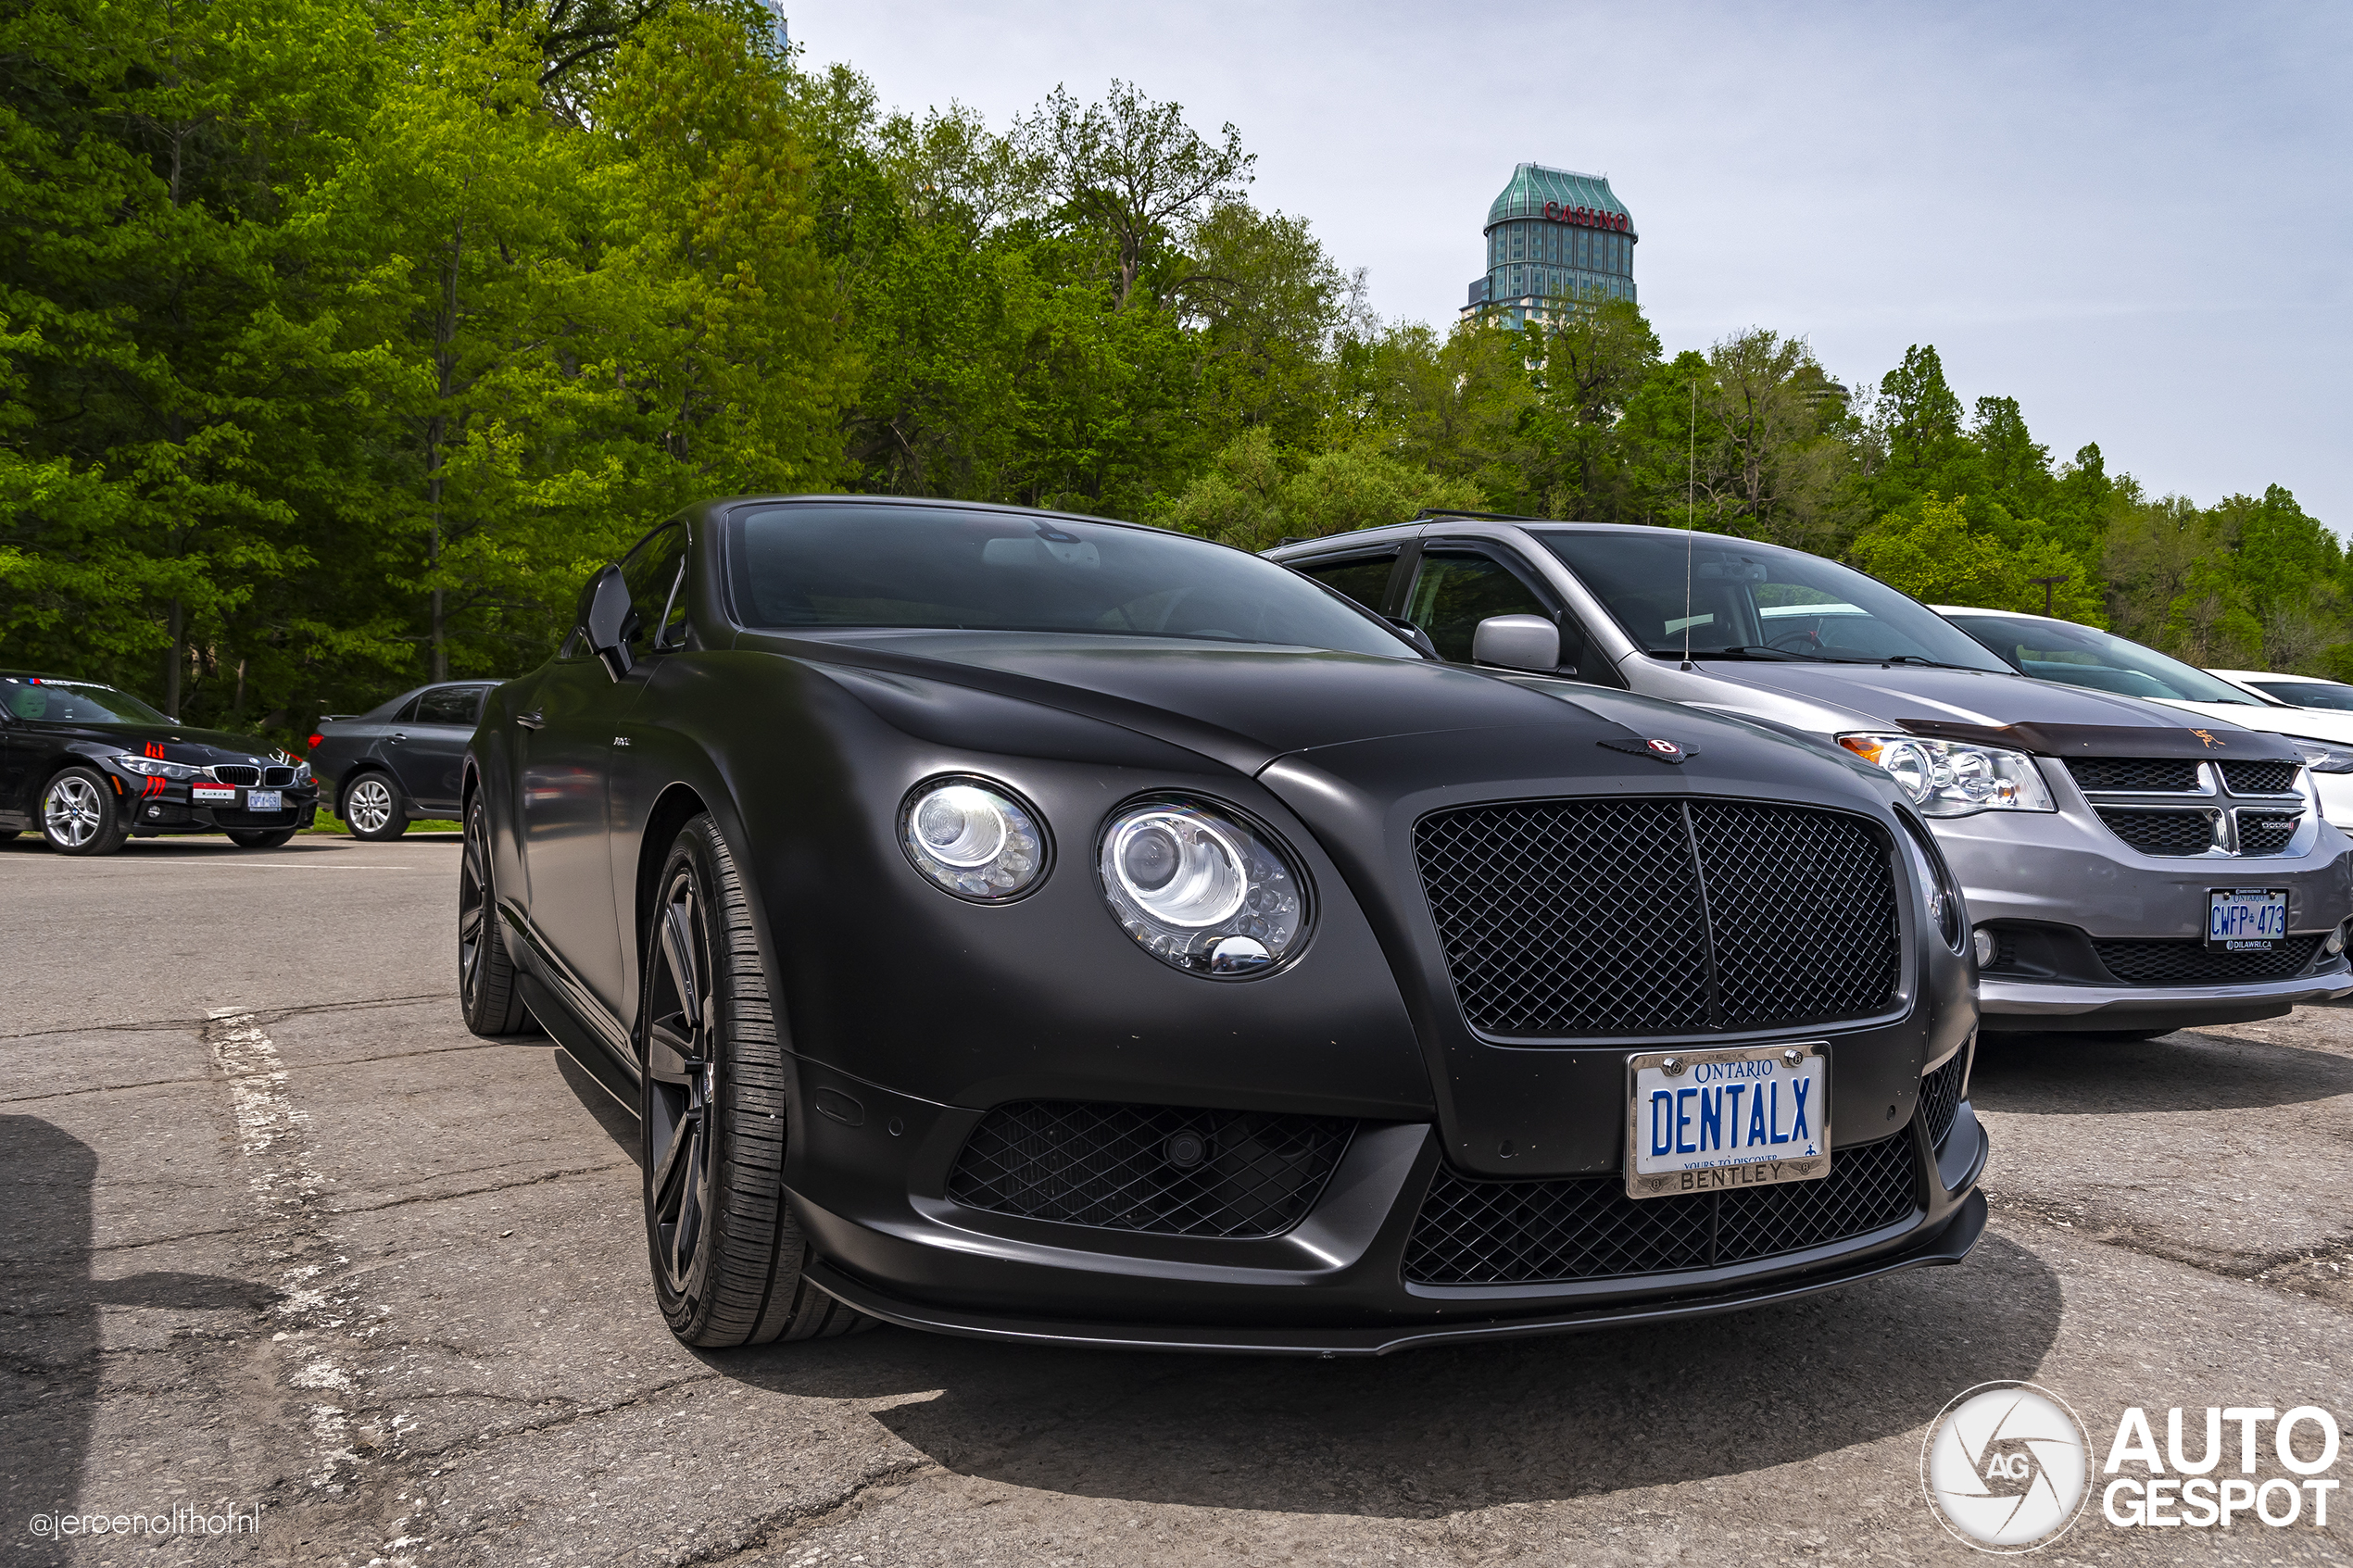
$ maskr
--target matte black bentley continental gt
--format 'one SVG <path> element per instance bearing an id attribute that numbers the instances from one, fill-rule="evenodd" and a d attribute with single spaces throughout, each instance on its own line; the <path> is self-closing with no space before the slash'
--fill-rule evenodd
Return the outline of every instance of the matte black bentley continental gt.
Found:
<path id="1" fill-rule="evenodd" d="M 1730 1309 L 1966 1255 L 1982 1230 L 1984 1136 L 1965 1095 L 1974 1025 L 1966 914 L 1927 833 L 1880 771 L 1817 742 L 1602 688 L 1442 666 L 1384 621 L 1294 572 L 1235 550 L 1160 530 L 1011 509 L 873 499 L 774 498 L 713 502 L 663 525 L 583 590 L 577 626 L 553 662 L 493 694 L 467 761 L 458 949 L 469 1025 L 497 1035 L 536 1018 L 641 1112 L 646 1217 L 657 1300 L 681 1339 L 713 1346 L 834 1334 L 870 1321 L 1001 1338 L 1338 1355 Z M 1480 633 L 1512 647 L 1549 627 L 1504 618 Z"/>
<path id="2" fill-rule="evenodd" d="M 132 696 L 93 682 L 28 672 L 0 671 L 0 838 L 11 838 L 28 827 L 41 832 L 53 850 L 77 855 L 113 854 L 132 836 L 221 833 L 243 847 L 266 848 L 283 845 L 313 819 L 318 796 L 309 767 L 282 751 L 262 749 L 250 737 L 185 726 Z"/>

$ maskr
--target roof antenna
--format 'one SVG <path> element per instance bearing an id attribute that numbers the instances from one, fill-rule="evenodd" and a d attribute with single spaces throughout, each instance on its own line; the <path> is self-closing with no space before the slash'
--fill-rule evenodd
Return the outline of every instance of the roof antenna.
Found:
<path id="1" fill-rule="evenodd" d="M 1691 382 L 1691 422 L 1687 445 L 1687 502 L 1685 530 L 1687 541 L 1685 615 L 1683 619 L 1684 646 L 1681 669 L 1688 671 L 1693 669 L 1691 658 L 1691 637 L 1692 601 L 1692 562 L 1693 542 L 1692 536 L 1692 515 L 1695 508 L 1696 377 Z"/>

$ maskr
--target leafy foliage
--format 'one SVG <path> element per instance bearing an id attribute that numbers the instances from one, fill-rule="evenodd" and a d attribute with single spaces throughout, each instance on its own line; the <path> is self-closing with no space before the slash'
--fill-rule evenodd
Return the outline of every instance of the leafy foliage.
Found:
<path id="1" fill-rule="evenodd" d="M 855 70 L 798 69 L 760 0 L 24 0 L 0 22 L 0 662 L 108 677 L 195 720 L 299 737 L 320 710 L 352 710 L 421 677 L 519 672 L 553 647 L 582 578 L 683 501 L 725 493 L 856 491 L 1039 505 L 1179 527 L 1248 549 L 1452 508 L 1704 529 L 1840 555 L 1929 599 L 2058 612 L 2207 661 L 2353 673 L 2353 571 L 2334 534 L 2279 487 L 2210 506 L 2146 495 L 2091 444 L 2056 463 L 2013 398 L 1962 399 L 1927 344 L 1859 392 L 1838 383 L 1802 338 L 1758 327 L 1671 355 L 1630 300 L 1559 298 L 1529 320 L 1381 321 L 1305 220 L 1250 203 L 1253 159 L 1230 124 L 1209 132 L 1126 82 L 1089 103 L 1062 89 L 1000 129 L 963 107 L 891 114 Z"/>

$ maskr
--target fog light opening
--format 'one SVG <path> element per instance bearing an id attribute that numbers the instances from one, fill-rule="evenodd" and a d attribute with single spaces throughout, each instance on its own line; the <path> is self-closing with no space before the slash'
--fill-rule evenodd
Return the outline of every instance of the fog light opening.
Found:
<path id="1" fill-rule="evenodd" d="M 1208 1155 L 1207 1142 L 1202 1135 L 1189 1131 L 1180 1131 L 1168 1137 L 1164 1148 L 1164 1157 L 1170 1164 L 1180 1170 L 1189 1170 L 1202 1164 Z"/>
<path id="2" fill-rule="evenodd" d="M 2342 923 L 2333 930 L 2322 944 L 2324 953 L 2330 956 L 2334 956 L 2344 951 L 2347 943 L 2347 924 Z"/>
<path id="3" fill-rule="evenodd" d="M 1980 969 L 1990 967 L 1997 952 L 1997 944 L 1993 935 L 1983 927 L 1978 927 L 1973 934 L 1973 944 L 1976 960 Z"/>

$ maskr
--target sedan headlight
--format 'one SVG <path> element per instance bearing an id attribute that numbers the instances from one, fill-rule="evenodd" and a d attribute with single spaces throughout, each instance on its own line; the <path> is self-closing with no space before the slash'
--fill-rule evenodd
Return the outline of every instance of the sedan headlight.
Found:
<path id="1" fill-rule="evenodd" d="M 1990 809 L 2052 811 L 2057 807 L 2031 755 L 2012 750 L 1911 735 L 1853 734 L 1839 736 L 1840 744 L 1889 773 L 1926 817 L 1958 817 Z"/>
<path id="2" fill-rule="evenodd" d="M 203 771 L 200 767 L 125 754 L 112 759 L 115 765 L 132 773 L 174 780 L 184 780 L 198 776 Z"/>
<path id="3" fill-rule="evenodd" d="M 1135 802 L 1114 813 L 1102 832 L 1098 868 L 1103 895 L 1123 928 L 1150 953 L 1175 967 L 1206 976 L 1238 978 L 1265 971 L 1277 963 L 1304 930 L 1307 911 L 1303 887 L 1270 834 L 1249 825 L 1229 812 L 1195 801 L 1173 798 Z"/>
<path id="4" fill-rule="evenodd" d="M 2353 746 L 2284 734 L 2282 738 L 2288 740 L 2302 753 L 2307 766 L 2314 771 L 2338 774 L 2353 772 Z"/>
<path id="5" fill-rule="evenodd" d="M 998 786 L 977 779 L 950 778 L 925 781 L 910 793 L 901 809 L 901 843 L 911 861 L 937 885 L 958 897 L 983 903 L 1002 902 L 1028 890 L 1043 875 L 1047 856 L 1046 838 L 1038 815 Z"/>

